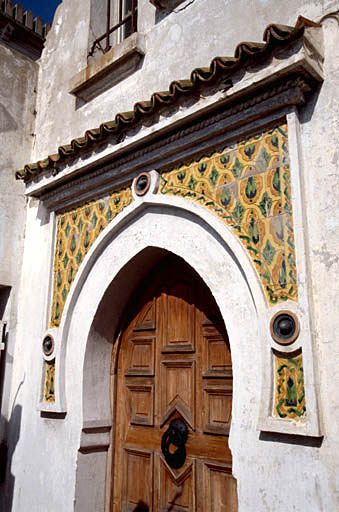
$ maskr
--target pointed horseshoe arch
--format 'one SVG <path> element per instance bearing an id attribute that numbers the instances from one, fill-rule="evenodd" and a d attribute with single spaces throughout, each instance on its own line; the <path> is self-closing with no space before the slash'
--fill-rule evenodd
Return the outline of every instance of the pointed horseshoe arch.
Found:
<path id="1" fill-rule="evenodd" d="M 87 255 L 77 275 L 72 289 L 67 299 L 61 326 L 61 343 L 59 375 L 64 374 L 64 398 L 77 386 L 82 389 L 82 400 L 71 410 L 67 411 L 68 417 L 76 416 L 81 434 L 76 477 L 76 511 L 89 504 L 94 510 L 98 507 L 104 507 L 106 492 L 105 486 L 107 462 L 107 454 L 111 449 L 112 413 L 110 395 L 111 357 L 114 335 L 123 311 L 132 293 L 142 278 L 166 254 L 171 253 L 181 258 L 190 265 L 205 283 L 215 299 L 228 332 L 232 354 L 234 385 L 232 422 L 229 440 L 230 449 L 241 442 L 237 436 L 241 423 L 242 403 L 251 404 L 252 415 L 257 415 L 258 403 L 253 402 L 251 384 L 258 392 L 258 369 L 262 364 L 260 350 L 253 351 L 254 339 L 258 345 L 258 317 L 265 312 L 265 301 L 251 264 L 240 243 L 229 230 L 210 213 L 201 207 L 188 204 L 184 199 L 153 197 L 131 204 L 99 237 Z M 246 384 L 240 377 L 250 357 L 251 363 Z M 90 475 L 96 493 L 90 493 L 87 484 Z M 238 461 L 233 459 L 233 474 L 237 479 Z M 256 401 L 260 401 L 260 394 L 256 393 Z M 74 367 L 78 367 L 78 372 L 74 375 Z"/>
<path id="2" fill-rule="evenodd" d="M 240 242 L 228 228 L 210 212 L 198 205 L 193 205 L 184 199 L 151 195 L 139 201 L 135 201 L 111 222 L 97 239 L 81 264 L 66 301 L 60 326 L 57 333 L 58 341 L 56 376 L 56 398 L 54 410 L 58 412 L 66 412 L 65 367 L 70 327 L 74 319 L 74 313 L 80 296 L 84 296 L 84 286 L 90 283 L 95 285 L 90 293 L 94 300 L 87 302 L 88 313 L 85 323 L 94 318 L 96 310 L 110 284 L 128 262 L 147 247 L 157 247 L 174 253 L 180 256 L 198 272 L 212 291 L 219 305 L 218 299 L 213 291 L 215 285 L 209 282 L 217 270 L 218 265 L 214 264 L 215 254 L 213 250 L 206 253 L 207 244 L 212 240 L 211 249 L 215 243 L 223 252 L 223 267 L 228 267 L 231 260 L 235 265 L 235 271 L 247 289 L 251 303 L 257 313 L 267 315 L 267 305 L 256 272 Z M 152 219 L 137 244 L 129 239 L 122 252 L 120 239 L 129 233 L 131 226 L 138 224 L 147 216 Z M 113 253 L 108 264 L 112 268 L 109 276 L 105 272 L 99 276 L 99 281 L 104 281 L 100 287 L 90 279 L 98 265 L 105 260 L 113 247 Z M 226 286 L 235 286 L 236 281 L 229 275 L 223 283 L 214 276 L 218 288 L 222 289 Z M 184 224 L 198 229 L 197 238 L 190 238 L 193 231 L 189 228 L 185 233 Z M 178 233 L 174 234 L 174 218 Z M 209 254 L 209 261 L 204 262 L 206 254 Z"/>

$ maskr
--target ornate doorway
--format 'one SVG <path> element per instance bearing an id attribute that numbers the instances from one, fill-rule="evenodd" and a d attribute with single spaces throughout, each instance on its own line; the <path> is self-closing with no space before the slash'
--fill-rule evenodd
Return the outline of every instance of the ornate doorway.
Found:
<path id="1" fill-rule="evenodd" d="M 115 344 L 113 359 L 114 378 L 112 388 L 115 415 L 113 439 L 111 504 L 113 511 L 182 511 L 233 512 L 237 510 L 236 482 L 232 476 L 232 459 L 228 444 L 232 402 L 232 365 L 227 333 L 217 306 L 209 290 L 196 273 L 181 259 L 172 257 L 164 259 L 139 288 L 138 297 L 128 311 L 119 343 Z"/>

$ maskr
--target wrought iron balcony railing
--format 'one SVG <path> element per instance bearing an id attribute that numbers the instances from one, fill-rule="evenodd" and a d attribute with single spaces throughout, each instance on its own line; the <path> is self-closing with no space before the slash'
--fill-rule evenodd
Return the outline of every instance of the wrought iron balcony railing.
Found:
<path id="1" fill-rule="evenodd" d="M 116 18 L 113 12 L 113 19 L 118 20 L 111 28 L 112 8 L 111 0 L 107 0 L 106 31 L 92 43 L 92 46 L 88 55 L 93 56 L 96 48 L 102 48 L 100 43 L 105 40 L 107 44 L 103 50 L 106 54 L 111 48 L 111 35 L 119 30 L 119 39 L 120 41 L 127 38 L 128 36 L 137 31 L 137 0 L 114 0 L 114 5 L 116 5 L 118 10 L 118 15 Z"/>

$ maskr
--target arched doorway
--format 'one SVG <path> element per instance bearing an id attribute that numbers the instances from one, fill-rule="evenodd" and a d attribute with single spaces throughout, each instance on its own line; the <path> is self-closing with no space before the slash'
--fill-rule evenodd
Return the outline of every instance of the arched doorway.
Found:
<path id="1" fill-rule="evenodd" d="M 181 511 L 232 512 L 237 510 L 236 482 L 232 476 L 232 458 L 228 443 L 232 403 L 232 365 L 227 333 L 218 308 L 209 290 L 194 270 L 180 258 L 172 256 L 164 258 L 139 286 L 127 308 L 113 352 L 113 370 L 112 399 L 114 412 L 112 443 L 111 510 L 116 511 Z"/>

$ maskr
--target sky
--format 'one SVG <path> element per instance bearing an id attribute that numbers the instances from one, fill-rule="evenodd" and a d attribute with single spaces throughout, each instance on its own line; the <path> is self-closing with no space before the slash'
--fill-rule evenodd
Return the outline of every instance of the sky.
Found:
<path id="1" fill-rule="evenodd" d="M 34 17 L 40 16 L 45 23 L 48 22 L 52 23 L 54 14 L 57 6 L 61 3 L 61 0 L 18 0 L 24 6 L 25 10 L 30 9 L 33 13 Z M 13 4 L 17 3 L 16 0 Z"/>

